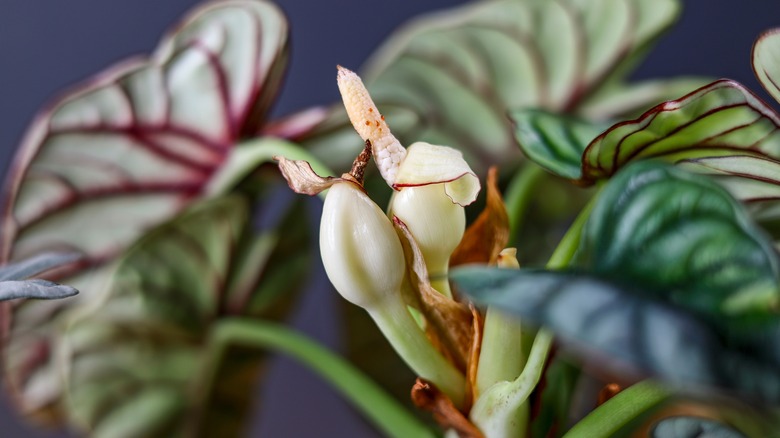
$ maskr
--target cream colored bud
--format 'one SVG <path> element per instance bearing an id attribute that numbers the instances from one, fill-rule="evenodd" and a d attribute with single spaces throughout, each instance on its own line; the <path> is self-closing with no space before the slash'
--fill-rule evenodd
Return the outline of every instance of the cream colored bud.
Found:
<path id="1" fill-rule="evenodd" d="M 322 260 L 328 277 L 338 292 L 346 299 L 354 304 L 369 310 L 379 305 L 389 296 L 399 293 L 405 270 L 405 262 L 403 250 L 399 239 L 390 221 L 383 212 L 356 184 L 347 181 L 334 184 L 330 189 L 325 199 L 320 227 L 320 248 Z"/>
<path id="2" fill-rule="evenodd" d="M 423 186 L 404 188 L 394 194 L 389 206 L 390 214 L 395 216 L 405 223 L 421 250 L 433 285 L 438 290 L 446 295 L 450 295 L 446 279 L 450 256 L 460 242 L 465 232 L 465 212 L 463 207 L 453 202 L 445 193 L 445 188 L 443 184 L 432 184 Z"/>

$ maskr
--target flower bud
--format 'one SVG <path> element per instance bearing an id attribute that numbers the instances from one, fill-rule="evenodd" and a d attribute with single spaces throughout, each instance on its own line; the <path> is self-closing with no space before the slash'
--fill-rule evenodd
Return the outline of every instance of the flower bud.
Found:
<path id="1" fill-rule="evenodd" d="M 334 184 L 330 189 L 325 199 L 320 227 L 320 248 L 322 260 L 328 277 L 338 292 L 347 300 L 366 309 L 371 309 L 380 304 L 389 296 L 398 295 L 405 272 L 405 259 L 400 241 L 391 223 L 382 211 L 356 184 L 345 181 Z"/>
<path id="2" fill-rule="evenodd" d="M 455 203 L 446 195 L 443 183 L 404 188 L 395 194 L 390 203 L 390 213 L 404 222 L 415 239 L 420 248 L 431 278 L 435 279 L 446 275 L 450 256 L 460 242 L 465 231 L 465 212 L 463 207 Z"/>

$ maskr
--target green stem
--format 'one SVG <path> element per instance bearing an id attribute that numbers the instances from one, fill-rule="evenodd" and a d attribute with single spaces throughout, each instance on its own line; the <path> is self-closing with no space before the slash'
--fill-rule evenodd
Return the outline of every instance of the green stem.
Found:
<path id="1" fill-rule="evenodd" d="M 529 355 L 528 363 L 520 375 L 514 381 L 497 383 L 480 396 L 471 411 L 470 418 L 487 437 L 524 437 L 526 432 L 528 419 L 528 398 L 541 378 L 544 367 L 553 339 L 552 333 L 544 329 L 540 329 L 535 339 Z"/>
<path id="2" fill-rule="evenodd" d="M 583 230 L 598 197 L 598 193 L 593 196 L 588 203 L 580 212 L 575 220 L 559 243 L 549 260 L 546 266 L 549 269 L 560 269 L 566 267 L 571 261 L 580 243 Z"/>
<path id="3" fill-rule="evenodd" d="M 330 351 L 304 336 L 279 324 L 253 320 L 235 318 L 220 322 L 212 334 L 211 341 L 218 351 L 214 358 L 221 358 L 224 351 L 229 345 L 243 345 L 280 352 L 290 356 L 318 374 L 340 392 L 381 431 L 389 436 L 401 438 L 408 437 L 435 437 L 434 433 L 417 419 L 400 404 L 375 383 L 350 364 Z M 216 372 L 216 366 L 212 365 L 212 372 Z"/>
<path id="4" fill-rule="evenodd" d="M 520 340 L 522 336 L 522 325 L 516 317 L 506 314 L 491 306 L 487 310 L 484 323 L 482 342 L 476 381 L 476 391 L 477 397 L 495 384 L 502 381 L 512 381 L 522 372 L 525 365 L 525 359 Z"/>
<path id="5" fill-rule="evenodd" d="M 581 438 L 604 437 L 612 436 L 634 419 L 654 408 L 669 398 L 671 394 L 668 390 L 651 381 L 644 381 L 625 389 L 593 411 L 580 421 L 565 434 L 563 438 Z"/>
<path id="6" fill-rule="evenodd" d="M 417 375 L 431 382 L 440 390 L 449 397 L 457 408 L 462 408 L 465 401 L 465 377 L 440 353 L 435 349 L 408 310 L 405 303 L 401 300 L 395 301 L 388 300 L 375 309 L 366 309 L 390 344 L 397 353 Z"/>
<path id="7" fill-rule="evenodd" d="M 231 151 L 225 163 L 222 164 L 217 172 L 210 180 L 205 190 L 208 196 L 216 196 L 227 193 L 232 189 L 243 179 L 262 164 L 273 161 L 273 156 L 283 156 L 291 160 L 303 160 L 308 162 L 316 173 L 322 176 L 335 175 L 332 171 L 307 150 L 294 143 L 278 138 L 262 137 L 243 142 L 235 146 Z M 319 196 L 324 198 L 324 193 Z"/>
<path id="8" fill-rule="evenodd" d="M 510 235 L 509 242 L 514 242 L 518 232 L 522 226 L 523 216 L 531 199 L 531 196 L 536 185 L 546 173 L 541 167 L 530 161 L 528 161 L 512 180 L 507 188 L 505 195 L 505 203 L 509 219 L 510 231 Z"/>

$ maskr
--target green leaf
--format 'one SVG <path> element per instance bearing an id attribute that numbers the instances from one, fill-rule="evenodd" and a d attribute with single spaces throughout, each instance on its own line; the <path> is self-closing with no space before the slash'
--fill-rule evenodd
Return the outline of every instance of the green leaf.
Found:
<path id="1" fill-rule="evenodd" d="M 565 434 L 563 438 L 584 438 L 613 436 L 633 420 L 653 409 L 670 397 L 670 391 L 652 382 L 641 382 L 622 391 L 590 413 Z"/>
<path id="2" fill-rule="evenodd" d="M 623 80 L 659 34 L 669 26 L 679 13 L 679 3 L 675 0 L 552 0 L 496 0 L 474 3 L 418 18 L 391 36 L 369 60 L 364 69 L 364 80 L 376 103 L 402 144 L 424 141 L 451 146 L 463 151 L 471 166 L 480 174 L 496 162 L 512 164 L 520 158 L 513 145 L 511 128 L 505 121 L 506 110 L 530 107 L 586 115 L 579 110 L 583 104 L 599 105 L 601 117 L 612 117 L 634 110 L 614 97 L 616 92 L 631 91 Z M 333 169 L 346 168 L 362 145 L 340 105 L 301 142 Z M 663 87 L 644 87 L 644 99 L 639 104 L 658 102 L 676 96 Z M 598 89 L 609 86 L 611 92 L 599 96 Z"/>
<path id="3" fill-rule="evenodd" d="M 133 422 L 138 435 L 178 436 L 191 433 L 198 428 L 238 432 L 251 404 L 254 384 L 266 356 L 264 352 L 238 350 L 220 353 L 220 358 L 212 358 L 207 344 L 215 324 L 225 317 L 244 313 L 274 319 L 282 316 L 270 298 L 264 308 L 250 309 L 250 303 L 261 290 L 262 277 L 269 275 L 268 261 L 282 240 L 271 237 L 254 237 L 249 227 L 247 206 L 240 197 L 226 197 L 199 203 L 174 220 L 151 231 L 120 260 L 109 291 L 97 306 L 82 311 L 70 324 L 64 338 L 68 416 L 73 423 L 97 436 L 112 436 L 109 432 L 121 429 L 123 420 L 133 416 L 127 412 L 140 412 L 159 403 L 163 411 L 154 416 L 136 416 Z M 219 378 L 217 382 L 203 381 L 199 373 L 208 361 L 219 365 L 209 377 Z M 294 297 L 294 287 L 284 284 L 272 293 L 286 292 L 288 300 Z M 194 410 L 200 412 L 195 420 L 190 416 Z M 291 275 L 306 276 L 296 270 Z"/>
<path id="4" fill-rule="evenodd" d="M 589 143 L 605 130 L 609 125 L 589 122 L 571 117 L 559 115 L 541 110 L 528 109 L 509 112 L 510 119 L 514 123 L 515 137 L 521 149 L 526 156 L 547 170 L 561 177 L 576 180 L 581 177 L 582 155 Z"/>
<path id="5" fill-rule="evenodd" d="M 2 261 L 18 260 L 49 251 L 74 251 L 84 256 L 81 263 L 69 265 L 56 279 L 65 280 L 83 292 L 74 299 L 52 302 L 26 302 L 15 308 L 8 346 L 20 360 L 6 362 L 6 375 L 16 390 L 21 411 L 28 412 L 51 408 L 55 420 L 58 415 L 54 404 L 60 392 L 58 372 L 50 360 L 55 356 L 39 354 L 59 348 L 52 344 L 69 316 L 84 304 L 96 301 L 111 270 L 106 264 L 152 227 L 168 219 L 202 195 L 214 173 L 221 167 L 235 143 L 258 130 L 279 87 L 280 77 L 286 65 L 287 23 L 279 8 L 268 1 L 241 0 L 203 5 L 192 12 L 163 38 L 152 56 L 126 61 L 100 73 L 48 108 L 29 128 L 6 182 L 3 216 Z"/>
<path id="6" fill-rule="evenodd" d="M 394 399 L 381 390 L 373 380 L 362 374 L 348 362 L 327 350 L 317 343 L 281 325 L 243 319 L 233 318 L 221 322 L 213 331 L 209 345 L 216 353 L 210 357 L 220 357 L 219 352 L 232 347 L 240 347 L 276 351 L 290 356 L 320 376 L 342 394 L 359 411 L 380 430 L 388 436 L 401 438 L 410 437 L 431 437 L 435 434 Z M 223 434 L 224 429 L 215 429 L 219 434 Z M 210 369 L 206 366 L 205 372 L 207 375 Z"/>
<path id="7" fill-rule="evenodd" d="M 780 156 L 780 119 L 775 112 L 739 83 L 721 79 L 677 100 L 666 102 L 651 109 L 637 119 L 616 124 L 593 141 L 587 148 L 583 156 L 581 183 L 586 184 L 610 177 L 630 162 L 646 158 L 660 158 L 673 163 L 689 163 L 690 169 L 716 176 L 726 174 L 752 180 L 744 183 L 756 186 L 751 191 L 758 193 L 766 185 L 776 185 L 773 181 L 766 179 L 761 163 L 776 161 Z M 743 157 L 758 158 L 763 160 L 747 160 Z M 745 197 L 751 195 L 737 192 Z"/>
<path id="8" fill-rule="evenodd" d="M 752 62 L 754 71 L 759 81 L 773 98 L 780 101 L 780 29 L 776 28 L 765 32 L 759 36 L 753 47 L 752 54 Z"/>
<path id="9" fill-rule="evenodd" d="M 663 300 L 696 312 L 716 325 L 747 314 L 776 313 L 772 308 L 779 303 L 780 261 L 774 248 L 764 232 L 752 222 L 741 206 L 730 195 L 708 179 L 651 161 L 643 161 L 617 175 L 603 191 L 585 227 L 575 261 L 577 267 L 602 276 L 641 285 L 647 296 Z"/>
<path id="10" fill-rule="evenodd" d="M 562 271 L 508 270 L 485 268 L 465 268 L 451 274 L 460 291 L 482 304 L 494 306 L 544 326 L 598 358 L 610 358 L 620 364 L 686 385 L 707 385 L 736 391 L 766 401 L 777 402 L 780 391 L 780 357 L 776 353 L 780 320 L 776 310 L 778 299 L 778 257 L 767 237 L 751 222 L 738 203 L 712 181 L 656 162 L 646 161 L 631 166 L 611 180 L 598 199 L 585 228 L 572 266 Z"/>
<path id="11" fill-rule="evenodd" d="M 680 416 L 665 418 L 659 421 L 654 425 L 650 435 L 651 438 L 745 438 L 745 436 L 732 428 L 722 423 L 712 420 L 699 417 L 693 417 Z"/>
<path id="12" fill-rule="evenodd" d="M 245 142 L 232 149 L 226 161 L 210 181 L 206 191 L 209 195 L 219 195 L 227 193 L 254 170 L 264 163 L 273 162 L 274 156 L 283 156 L 291 160 L 304 160 L 309 162 L 316 173 L 323 176 L 334 175 L 333 171 L 320 163 L 318 159 L 303 149 L 294 144 L 279 138 L 264 137 Z"/>

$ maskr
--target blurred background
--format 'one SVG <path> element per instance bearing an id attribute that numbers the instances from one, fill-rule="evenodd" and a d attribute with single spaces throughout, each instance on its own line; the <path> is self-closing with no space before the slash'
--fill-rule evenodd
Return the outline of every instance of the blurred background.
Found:
<path id="1" fill-rule="evenodd" d="M 149 53 L 165 31 L 199 1 L 193 0 L 141 0 L 118 2 L 95 0 L 70 0 L 66 2 L 35 2 L 20 0 L 1 0 L 0 12 L 0 171 L 5 172 L 15 149 L 36 112 L 64 90 L 112 64 L 129 56 Z M 321 2 L 286 0 L 280 3 L 291 24 L 291 59 L 285 83 L 272 114 L 278 116 L 314 105 L 333 103 L 339 98 L 335 81 L 336 63 L 355 70 L 391 31 L 408 19 L 421 13 L 466 3 L 461 0 L 427 0 L 423 2 L 368 2 L 364 0 L 336 0 Z M 753 41 L 764 30 L 780 25 L 780 3 L 775 0 L 687 0 L 680 22 L 660 42 L 634 76 L 638 78 L 663 77 L 691 74 L 735 79 L 765 97 L 751 71 L 750 52 Z M 323 383 L 291 361 L 281 358 L 275 360 L 262 388 L 256 388 L 264 399 L 247 432 L 247 436 L 377 436 L 375 432 Z M 336 294 L 331 293 L 320 268 L 295 318 L 295 324 L 314 338 L 338 350 L 338 335 L 334 328 Z M 0 434 L 5 437 L 51 437 L 74 436 L 66 431 L 41 431 L 16 417 L 4 394 L 0 399 Z"/>

